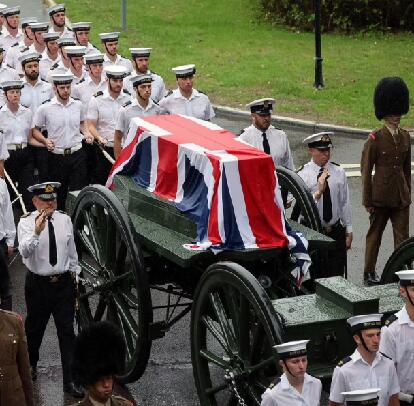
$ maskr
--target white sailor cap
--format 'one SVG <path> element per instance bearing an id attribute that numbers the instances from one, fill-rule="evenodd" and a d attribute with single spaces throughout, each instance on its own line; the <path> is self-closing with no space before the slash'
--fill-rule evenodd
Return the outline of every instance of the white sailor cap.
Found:
<path id="1" fill-rule="evenodd" d="M 99 64 L 104 62 L 104 56 L 102 53 L 96 52 L 97 53 L 89 54 L 84 56 L 84 60 L 85 64 Z"/>
<path id="2" fill-rule="evenodd" d="M 122 79 L 126 77 L 129 73 L 129 71 L 126 67 L 118 65 L 109 65 L 103 68 L 108 78 L 118 79 Z"/>
<path id="3" fill-rule="evenodd" d="M 322 149 L 331 148 L 333 146 L 331 138 L 334 134 L 333 132 L 318 132 L 320 133 L 313 134 L 307 137 L 303 140 L 303 144 L 305 144 L 310 148 Z"/>
<path id="4" fill-rule="evenodd" d="M 53 200 L 57 198 L 56 188 L 57 190 L 61 185 L 61 183 L 57 182 L 43 182 L 45 183 L 36 184 L 29 187 L 28 186 L 28 191 L 39 197 L 42 200 Z"/>
<path id="5" fill-rule="evenodd" d="M 49 28 L 49 23 L 47 22 L 32 22 L 34 23 L 30 23 L 29 26 L 33 32 L 47 32 Z"/>
<path id="6" fill-rule="evenodd" d="M 57 4 L 47 9 L 49 16 L 51 16 L 59 12 L 65 12 L 65 4 L 64 3 L 58 4 Z"/>
<path id="7" fill-rule="evenodd" d="M 277 353 L 280 359 L 294 358 L 306 355 L 307 351 L 306 347 L 309 340 L 299 340 L 295 341 L 291 341 L 283 344 L 277 345 L 273 347 Z"/>
<path id="8" fill-rule="evenodd" d="M 111 42 L 118 41 L 120 33 L 121 32 L 111 32 L 107 33 L 100 33 L 99 36 L 102 42 Z"/>
<path id="9" fill-rule="evenodd" d="M 87 48 L 83 46 L 66 46 L 65 49 L 66 53 L 68 57 L 82 57 L 86 54 Z"/>
<path id="10" fill-rule="evenodd" d="M 247 104 L 246 107 L 250 109 L 251 113 L 255 113 L 261 115 L 267 115 L 271 114 L 273 110 L 273 106 L 275 103 L 275 99 L 271 98 L 263 98 L 261 99 L 255 100 Z"/>
<path id="11" fill-rule="evenodd" d="M 21 20 L 21 28 L 23 29 L 30 25 L 30 24 L 38 22 L 37 18 L 33 17 L 26 17 Z"/>
<path id="12" fill-rule="evenodd" d="M 19 62 L 23 65 L 30 62 L 37 61 L 38 63 L 42 57 L 43 56 L 39 53 L 34 51 L 35 52 L 29 52 L 31 51 L 21 54 L 18 58 Z"/>
<path id="13" fill-rule="evenodd" d="M 46 33 L 42 33 L 42 36 L 45 42 L 57 41 L 60 37 L 61 36 L 57 33 L 53 32 L 48 32 Z"/>
<path id="14" fill-rule="evenodd" d="M 143 74 L 141 75 L 136 75 L 131 77 L 130 80 L 132 83 L 133 87 L 136 87 L 142 84 L 149 83 L 151 83 L 153 80 L 151 75 L 147 74 Z"/>
<path id="15" fill-rule="evenodd" d="M 183 78 L 187 77 L 192 76 L 196 73 L 196 69 L 194 64 L 191 64 L 187 65 L 179 66 L 172 68 L 172 70 L 175 74 L 177 78 Z"/>
<path id="16" fill-rule="evenodd" d="M 73 37 L 69 36 L 61 36 L 57 41 L 59 47 L 63 47 L 74 46 L 76 45 L 76 43 Z"/>
<path id="17" fill-rule="evenodd" d="M 378 405 L 378 396 L 381 389 L 379 388 L 371 388 L 369 389 L 363 389 L 340 393 L 344 396 L 347 406 L 370 405 Z"/>
<path id="18" fill-rule="evenodd" d="M 20 13 L 20 6 L 15 6 L 11 7 L 3 8 L 2 13 L 4 17 L 15 15 L 21 14 Z"/>
<path id="19" fill-rule="evenodd" d="M 4 15 L 3 14 L 4 9 L 8 8 L 8 6 L 6 4 L 2 3 L 0 3 L 0 15 Z"/>
<path id="20" fill-rule="evenodd" d="M 394 273 L 399 277 L 401 286 L 407 286 L 414 285 L 414 270 L 405 270 L 403 271 L 399 271 Z"/>
<path id="21" fill-rule="evenodd" d="M 9 81 L 4 81 L 0 83 L 0 88 L 4 91 L 17 89 L 18 90 L 23 88 L 23 81 L 21 80 L 13 80 Z"/>
<path id="22" fill-rule="evenodd" d="M 152 48 L 129 48 L 131 55 L 133 58 L 142 57 L 149 57 L 151 52 Z"/>
<path id="23" fill-rule="evenodd" d="M 348 318 L 347 322 L 351 329 L 351 332 L 354 333 L 364 330 L 374 328 L 382 328 L 382 323 L 381 321 L 383 314 L 368 314 L 366 315 L 359 315 Z"/>
<path id="24" fill-rule="evenodd" d="M 74 78 L 74 77 L 72 74 L 68 73 L 62 73 L 60 74 L 55 74 L 51 75 L 51 78 L 54 85 L 62 85 L 71 84 Z"/>
<path id="25" fill-rule="evenodd" d="M 74 32 L 79 31 L 89 31 L 91 28 L 91 22 L 79 22 L 77 23 L 73 23 L 72 25 L 72 29 Z"/>

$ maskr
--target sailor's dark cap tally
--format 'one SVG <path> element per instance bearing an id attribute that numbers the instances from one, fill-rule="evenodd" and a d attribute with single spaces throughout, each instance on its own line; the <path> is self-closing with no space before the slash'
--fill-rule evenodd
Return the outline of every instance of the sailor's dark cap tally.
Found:
<path id="1" fill-rule="evenodd" d="M 147 74 L 142 74 L 144 75 L 136 75 L 130 78 L 130 80 L 132 83 L 133 87 L 136 87 L 140 85 L 148 83 L 152 83 L 153 80 L 151 75 Z"/>
<path id="2" fill-rule="evenodd" d="M 59 4 L 57 4 L 49 8 L 48 7 L 48 12 L 49 16 L 51 16 L 57 13 L 61 12 L 65 12 L 65 4 L 63 3 Z"/>
<path id="3" fill-rule="evenodd" d="M 186 65 L 179 66 L 172 68 L 172 70 L 175 74 L 177 79 L 178 78 L 184 78 L 193 76 L 196 72 L 196 68 L 194 64 L 190 64 Z"/>
<path id="4" fill-rule="evenodd" d="M 152 50 L 152 48 L 129 48 L 131 55 L 132 58 L 149 58 Z"/>
<path id="5" fill-rule="evenodd" d="M 40 53 L 36 52 L 32 52 L 28 51 L 30 52 L 26 52 L 20 55 L 18 59 L 21 64 L 24 65 L 30 62 L 39 62 L 42 57 L 42 56 Z"/>
<path id="6" fill-rule="evenodd" d="M 76 44 L 75 40 L 70 36 L 61 36 L 57 41 L 58 44 L 60 48 L 64 47 L 75 46 Z M 43 35 L 45 35 L 44 33 Z"/>
<path id="7" fill-rule="evenodd" d="M 363 389 L 346 392 L 341 393 L 344 397 L 347 406 L 373 406 L 378 404 L 378 395 L 381 390 L 380 388 L 371 388 L 369 389 Z"/>
<path id="8" fill-rule="evenodd" d="M 323 149 L 332 148 L 333 145 L 331 137 L 335 134 L 332 132 L 318 132 L 320 133 L 313 134 L 307 137 L 303 140 L 303 144 L 307 145 L 309 149 L 310 148 Z"/>
<path id="9" fill-rule="evenodd" d="M 123 66 L 117 65 L 111 65 L 104 67 L 104 71 L 107 77 L 107 78 L 118 79 L 122 79 L 128 76 L 129 72 L 127 68 Z"/>
<path id="10" fill-rule="evenodd" d="M 403 271 L 399 271 L 394 273 L 399 277 L 401 287 L 402 286 L 409 286 L 414 285 L 414 270 L 405 270 Z"/>
<path id="11" fill-rule="evenodd" d="M 246 105 L 246 108 L 250 109 L 251 113 L 259 114 L 264 116 L 271 115 L 273 111 L 273 106 L 275 103 L 275 99 L 271 98 L 263 98 L 261 99 L 255 100 L 251 102 Z"/>
<path id="12" fill-rule="evenodd" d="M 292 341 L 282 344 L 273 346 L 273 348 L 277 354 L 280 359 L 286 359 L 300 357 L 307 355 L 307 344 L 310 340 L 295 340 L 297 341 Z"/>
<path id="13" fill-rule="evenodd" d="M 107 33 L 100 33 L 99 36 L 102 42 L 117 42 L 119 39 L 120 32 L 109 32 Z"/>
<path id="14" fill-rule="evenodd" d="M 104 55 L 101 53 L 97 53 L 99 52 L 87 55 L 84 56 L 84 60 L 85 64 L 102 64 L 104 61 Z"/>
<path id="15" fill-rule="evenodd" d="M 57 41 L 60 37 L 61 36 L 57 33 L 51 32 L 45 32 L 47 33 L 43 33 L 42 36 L 45 42 Z M 74 42 L 73 43 L 74 45 Z"/>
<path id="16" fill-rule="evenodd" d="M 57 74 L 51 75 L 51 79 L 54 85 L 64 85 L 71 84 L 74 78 L 75 77 L 71 74 L 65 74 L 67 73 L 63 74 Z"/>
<path id="17" fill-rule="evenodd" d="M 72 25 L 72 29 L 74 32 L 81 31 L 90 31 L 91 27 L 91 22 L 79 22 L 77 23 L 73 23 Z"/>
<path id="18" fill-rule="evenodd" d="M 3 91 L 14 90 L 21 90 L 23 87 L 23 81 L 21 80 L 13 80 L 9 81 L 4 81 L 0 83 L 0 87 Z"/>
<path id="19" fill-rule="evenodd" d="M 28 191 L 32 193 L 33 195 L 38 197 L 42 200 L 53 200 L 57 198 L 57 195 L 56 190 L 62 185 L 58 182 L 43 182 L 45 183 L 36 184 L 29 187 L 28 186 Z"/>
<path id="20" fill-rule="evenodd" d="M 359 315 L 348 318 L 347 322 L 351 329 L 351 333 L 357 333 L 363 330 L 378 328 L 379 329 L 383 326 L 381 321 L 383 314 L 368 314 L 366 315 Z"/>
<path id="21" fill-rule="evenodd" d="M 30 26 L 30 24 L 38 22 L 37 18 L 33 17 L 26 17 L 21 20 L 21 28 L 24 29 L 29 26 Z"/>
<path id="22" fill-rule="evenodd" d="M 83 57 L 86 53 L 87 50 L 86 47 L 82 46 L 66 46 L 65 49 L 66 53 L 68 57 Z"/>
<path id="23" fill-rule="evenodd" d="M 12 7 L 8 7 L 3 9 L 2 12 L 3 16 L 6 17 L 12 16 L 15 15 L 19 15 L 20 13 L 20 6 L 14 6 Z"/>
<path id="24" fill-rule="evenodd" d="M 49 23 L 45 22 L 32 22 L 34 23 L 30 23 L 29 26 L 33 33 L 34 32 L 48 32 L 49 27 Z"/>

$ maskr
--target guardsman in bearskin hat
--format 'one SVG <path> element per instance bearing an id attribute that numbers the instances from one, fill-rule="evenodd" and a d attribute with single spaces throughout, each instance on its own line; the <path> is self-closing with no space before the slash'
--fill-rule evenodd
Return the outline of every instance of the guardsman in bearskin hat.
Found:
<path id="1" fill-rule="evenodd" d="M 132 406 L 133 403 L 119 396 L 113 396 L 113 389 L 115 376 L 123 372 L 125 364 L 125 344 L 119 328 L 108 322 L 96 322 L 81 331 L 79 335 L 76 339 L 72 367 L 72 373 L 76 383 L 85 387 L 87 394 L 83 400 L 78 403 L 78 405 L 88 406 L 99 405 L 124 406 Z"/>
<path id="2" fill-rule="evenodd" d="M 391 220 L 394 238 L 394 249 L 409 236 L 409 208 L 411 201 L 411 153 L 410 136 L 408 132 L 400 127 L 401 117 L 409 112 L 409 91 L 404 81 L 398 77 L 388 77 L 382 79 L 377 85 L 374 95 L 375 114 L 378 120 L 383 120 L 384 124 L 382 128 L 371 133 L 366 142 L 362 153 L 361 166 L 363 189 L 363 204 L 370 215 L 370 226 L 366 238 L 366 244 L 364 274 L 364 283 L 368 285 L 378 283 L 379 279 L 375 271 L 376 263 L 383 232 L 389 219 Z M 371 176 L 374 169 L 375 175 Z"/>

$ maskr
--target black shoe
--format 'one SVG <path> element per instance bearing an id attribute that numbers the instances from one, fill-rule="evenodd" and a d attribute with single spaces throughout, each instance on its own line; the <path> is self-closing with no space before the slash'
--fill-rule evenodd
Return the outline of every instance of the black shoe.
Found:
<path id="1" fill-rule="evenodd" d="M 84 396 L 84 392 L 82 388 L 76 385 L 72 382 L 64 384 L 63 388 L 64 392 L 70 395 L 75 398 L 83 398 Z"/>
<path id="2" fill-rule="evenodd" d="M 380 279 L 376 272 L 374 271 L 375 272 L 368 273 L 364 273 L 364 285 L 367 286 L 371 286 L 380 284 Z"/>
<path id="3" fill-rule="evenodd" d="M 34 383 L 37 379 L 37 368 L 36 366 L 32 366 L 31 369 L 31 374 L 32 380 Z"/>

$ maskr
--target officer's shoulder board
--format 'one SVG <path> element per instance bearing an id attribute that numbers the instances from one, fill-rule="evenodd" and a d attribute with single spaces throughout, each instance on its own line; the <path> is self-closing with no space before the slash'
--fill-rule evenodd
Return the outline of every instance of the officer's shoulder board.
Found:
<path id="1" fill-rule="evenodd" d="M 353 359 L 349 356 L 348 356 L 344 358 L 338 362 L 337 366 L 340 367 L 341 367 Z"/>
<path id="2" fill-rule="evenodd" d="M 154 71 L 150 70 L 150 74 L 154 74 L 160 76 Z"/>
<path id="3" fill-rule="evenodd" d="M 374 141 L 375 141 L 377 137 L 381 130 L 376 130 L 372 131 L 368 136 L 368 139 Z"/>
<path id="4" fill-rule="evenodd" d="M 389 327 L 392 323 L 398 319 L 398 317 L 394 314 L 393 314 L 387 318 L 384 324 L 384 326 Z"/>
<path id="5" fill-rule="evenodd" d="M 338 166 L 339 166 L 341 165 L 335 162 L 331 161 L 330 161 L 333 165 Z"/>
<path id="6" fill-rule="evenodd" d="M 154 99 L 151 98 L 151 101 L 156 105 L 158 105 L 158 101 L 157 103 Z"/>
<path id="7" fill-rule="evenodd" d="M 67 27 L 66 28 L 67 30 L 72 32 L 73 30 L 71 28 Z"/>
<path id="8" fill-rule="evenodd" d="M 33 215 L 34 211 L 30 212 L 27 212 L 27 213 L 20 216 L 20 218 L 24 218 L 29 217 L 32 213 Z"/>
<path id="9" fill-rule="evenodd" d="M 173 90 L 169 89 L 169 90 L 165 96 L 163 97 L 165 98 L 169 97 L 173 92 Z"/>
<path id="10" fill-rule="evenodd" d="M 96 92 L 93 96 L 95 97 L 98 97 L 103 95 L 103 92 L 101 91 Z"/>
<path id="11" fill-rule="evenodd" d="M 61 210 L 56 210 L 59 212 L 63 214 L 68 214 L 66 212 Z"/>
<path id="12" fill-rule="evenodd" d="M 76 84 L 79 84 L 85 82 L 85 78 L 83 78 Z"/>
<path id="13" fill-rule="evenodd" d="M 21 107 L 22 106 L 26 108 L 30 108 L 26 105 L 21 103 Z"/>
<path id="14" fill-rule="evenodd" d="M 45 104 L 51 101 L 51 99 L 47 99 L 45 100 L 40 104 Z"/>
<path id="15" fill-rule="evenodd" d="M 77 101 L 80 101 L 80 99 L 76 97 L 71 96 L 71 98 Z"/>
<path id="16" fill-rule="evenodd" d="M 42 78 L 40 78 L 41 81 L 46 83 L 50 83 L 48 81 Z"/>
<path id="17" fill-rule="evenodd" d="M 268 387 L 268 389 L 272 389 L 279 383 L 280 383 L 281 380 L 280 377 L 277 377 L 275 381 L 271 383 Z"/>
<path id="18" fill-rule="evenodd" d="M 390 360 L 391 360 L 393 359 L 386 354 L 380 351 L 380 354 L 386 358 Z"/>
<path id="19" fill-rule="evenodd" d="M 123 93 L 130 95 L 132 94 L 126 89 L 123 89 Z"/>
<path id="20" fill-rule="evenodd" d="M 130 100 L 128 101 L 125 103 L 124 103 L 122 107 L 126 107 L 132 103 L 132 101 Z"/>
<path id="21" fill-rule="evenodd" d="M 11 69 L 15 69 L 9 64 L 7 64 L 7 67 Z"/>
<path id="22" fill-rule="evenodd" d="M 198 92 L 202 94 L 207 96 L 207 94 L 205 92 L 198 89 L 197 90 Z"/>
<path id="23" fill-rule="evenodd" d="M 59 65 L 59 63 L 57 62 L 51 66 L 50 70 L 52 70 L 56 69 Z"/>
<path id="24" fill-rule="evenodd" d="M 14 43 L 11 47 L 12 48 L 18 46 L 18 42 Z"/>
<path id="25" fill-rule="evenodd" d="M 245 129 L 242 129 L 238 135 L 238 136 L 242 135 L 245 131 Z"/>

